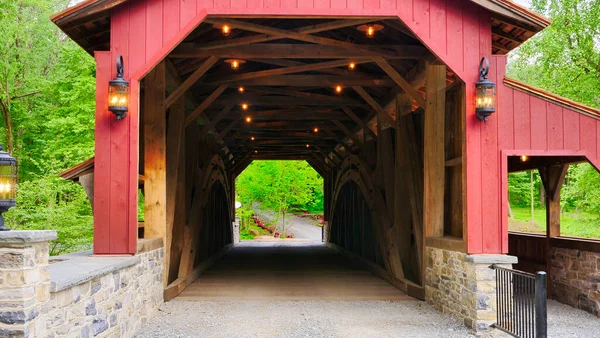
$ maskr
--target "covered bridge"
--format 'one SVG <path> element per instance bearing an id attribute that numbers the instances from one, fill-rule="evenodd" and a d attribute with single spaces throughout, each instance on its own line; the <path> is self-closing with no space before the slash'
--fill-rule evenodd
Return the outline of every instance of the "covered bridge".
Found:
<path id="1" fill-rule="evenodd" d="M 208 261 L 231 245 L 235 178 L 254 160 L 286 159 L 305 160 L 325 178 L 325 243 L 369 263 L 374 271 L 407 294 L 428 301 L 458 317 L 473 329 L 485 329 L 494 321 L 493 309 L 477 307 L 476 300 L 480 294 L 495 298 L 483 269 L 492 262 L 511 264 L 507 212 L 507 172 L 539 168 L 549 195 L 549 236 L 560 236 L 557 199 L 567 164 L 589 160 L 597 169 L 600 165 L 600 112 L 505 77 L 507 53 L 549 25 L 550 21 L 507 0 L 89 0 L 52 17 L 54 23 L 97 60 L 95 160 L 84 165 L 86 174 L 93 165 L 94 253 L 98 255 L 135 254 L 139 237 L 164 239 L 165 299 L 173 298 L 194 280 Z M 480 59 L 489 58 L 489 80 L 496 82 L 496 112 L 484 122 L 476 116 L 476 84 L 480 78 Z M 123 78 L 130 83 L 126 117 L 118 118 L 108 109 L 109 83 L 117 74 L 116 59 L 123 56 Z M 144 232 L 138 232 L 138 187 L 145 193 Z"/>

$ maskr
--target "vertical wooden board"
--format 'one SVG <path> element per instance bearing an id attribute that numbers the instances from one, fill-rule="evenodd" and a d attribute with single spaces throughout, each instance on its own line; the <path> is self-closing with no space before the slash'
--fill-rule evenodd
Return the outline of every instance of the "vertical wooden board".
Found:
<path id="1" fill-rule="evenodd" d="M 279 0 L 265 0 L 265 8 L 280 8 L 281 6 L 281 1 Z"/>
<path id="2" fill-rule="evenodd" d="M 94 185 L 94 254 L 103 254 L 110 253 L 110 230 L 109 226 L 110 216 L 110 196 L 111 192 L 110 185 L 105 183 L 110 181 L 110 169 L 111 165 L 110 148 L 110 122 L 113 118 L 112 113 L 108 111 L 108 83 L 112 78 L 112 56 L 110 52 L 99 52 L 95 52 L 96 68 L 96 103 L 95 126 L 95 142 Z"/>
<path id="3" fill-rule="evenodd" d="M 453 6 L 451 5 L 447 7 L 446 13 L 447 19 L 446 36 L 446 52 L 449 60 L 458 60 L 451 69 L 456 72 L 462 74 L 464 70 L 463 58 L 464 48 L 456 48 L 456 46 L 463 46 L 463 14 L 461 6 Z"/>
<path id="4" fill-rule="evenodd" d="M 230 8 L 230 0 L 214 0 L 213 7 L 216 8 Z M 266 1 L 268 0 L 264 0 Z"/>
<path id="5" fill-rule="evenodd" d="M 346 0 L 347 2 L 347 8 L 350 9 L 363 9 L 364 2 L 362 1 L 364 0 Z"/>
<path id="6" fill-rule="evenodd" d="M 401 21 L 406 25 L 412 29 L 412 24 L 414 20 L 413 11 L 413 0 L 396 0 L 396 7 L 398 11 L 398 15 Z"/>
<path id="7" fill-rule="evenodd" d="M 443 52 L 446 57 L 448 53 L 447 44 L 447 35 L 448 37 L 447 30 L 448 29 L 447 25 L 446 0 L 430 0 L 430 25 L 429 29 L 431 33 L 430 36 L 431 44 L 436 46 L 436 49 Z"/>
<path id="8" fill-rule="evenodd" d="M 231 0 L 231 5 L 232 9 L 237 9 L 246 8 L 247 6 L 247 0 Z M 292 0 L 294 1 L 296 0 Z"/>
<path id="9" fill-rule="evenodd" d="M 159 51 L 163 44 L 163 0 L 155 0 L 151 1 L 147 1 L 146 28 L 146 61 L 148 62 L 154 54 L 155 54 Z"/>
<path id="10" fill-rule="evenodd" d="M 480 37 L 480 22 L 478 9 L 465 3 L 464 3 L 462 19 L 463 17 L 463 43 L 464 45 L 463 60 L 451 60 L 453 64 L 452 69 L 461 77 L 468 87 L 477 82 L 478 80 L 480 58 L 484 55 L 480 49 L 481 45 L 480 40 L 484 37 Z M 463 73 L 458 72 L 456 69 L 463 69 Z M 456 63 L 461 63 L 460 65 L 456 65 Z"/>
<path id="11" fill-rule="evenodd" d="M 514 128 L 513 128 L 515 143 L 515 149 L 520 150 L 526 150 L 531 148 L 531 123 L 530 102 L 529 104 L 530 97 L 528 94 L 518 91 L 514 91 L 514 102 L 513 100 L 514 108 Z"/>
<path id="12" fill-rule="evenodd" d="M 564 149 L 563 119 L 562 107 L 552 103 L 546 103 L 547 107 L 547 113 L 548 147 L 549 150 L 560 150 Z"/>
<path id="13" fill-rule="evenodd" d="M 180 24 L 179 29 L 182 29 L 195 17 L 197 8 L 196 10 L 197 1 L 195 0 L 179 0 L 181 1 L 180 8 Z"/>
<path id="14" fill-rule="evenodd" d="M 163 41 L 168 41 L 173 38 L 180 28 L 180 5 L 182 0 L 163 0 Z"/>
<path id="15" fill-rule="evenodd" d="M 331 7 L 331 0 L 314 0 L 314 7 L 317 9 L 330 9 Z"/>
<path id="16" fill-rule="evenodd" d="M 442 52 L 436 49 L 431 45 L 430 36 L 430 5 L 429 0 L 413 0 L 413 31 L 417 34 L 419 38 L 427 42 L 425 43 L 436 52 Z M 443 54 L 438 56 L 442 57 Z"/>
<path id="17" fill-rule="evenodd" d="M 502 154 L 500 158 L 501 158 L 500 184 L 501 200 L 501 219 L 500 221 L 501 227 L 502 253 L 508 253 L 509 249 L 508 234 L 508 164 L 507 157 Z"/>
<path id="18" fill-rule="evenodd" d="M 380 0 L 364 0 L 364 9 L 379 9 L 380 7 Z"/>
<path id="19" fill-rule="evenodd" d="M 142 67 L 146 60 L 145 58 L 146 42 L 146 16 L 147 0 L 142 0 L 140 1 L 132 2 L 130 6 L 131 19 L 130 24 L 130 28 L 129 50 L 134 51 L 129 57 L 129 63 L 124 66 L 133 70 L 133 71 L 129 73 L 133 74 L 138 69 Z"/>
<path id="20" fill-rule="evenodd" d="M 597 120 L 582 114 L 580 116 L 580 141 L 581 149 L 585 151 L 588 156 L 594 157 L 597 151 L 597 146 L 596 142 L 597 138 L 596 122 Z"/>
<path id="21" fill-rule="evenodd" d="M 383 9 L 396 9 L 396 6 L 397 0 L 380 0 L 380 8 Z"/>
<path id="22" fill-rule="evenodd" d="M 483 248 L 482 237 L 483 239 L 482 216 L 482 192 L 481 181 L 482 177 L 481 162 L 480 122 L 476 117 L 474 111 L 474 98 L 475 94 L 474 87 L 474 83 L 466 84 L 466 148 L 465 152 L 466 162 L 466 211 L 467 215 L 466 219 L 467 223 L 467 249 L 468 253 L 481 253 Z"/>
<path id="23" fill-rule="evenodd" d="M 200 14 L 202 10 L 207 9 L 212 9 L 214 8 L 214 4 L 213 0 L 197 0 L 196 15 Z M 245 8 L 246 6 L 242 7 L 237 7 L 240 8 Z M 244 0 L 244 4 L 247 2 Z"/>
<path id="24" fill-rule="evenodd" d="M 565 150 L 579 150 L 580 146 L 579 137 L 580 133 L 579 116 L 580 114 L 569 109 L 563 108 L 564 137 Z"/>
<path id="25" fill-rule="evenodd" d="M 111 160 L 109 181 L 111 192 L 109 205 L 110 209 L 109 223 L 110 229 L 110 253 L 129 253 L 129 213 L 134 211 L 129 210 L 130 184 L 130 150 L 130 138 L 129 121 L 130 115 L 123 120 L 117 121 L 113 116 L 110 123 L 110 152 Z M 123 56 L 124 65 L 129 65 L 129 49 L 130 17 L 129 4 L 125 4 L 120 11 L 114 11 L 111 17 L 111 48 L 112 60 L 116 60 L 117 56 Z M 124 67 L 124 79 L 130 79 L 130 68 Z M 116 76 L 116 69 L 113 65 L 111 72 L 112 77 Z M 130 96 L 130 100 L 138 99 Z M 136 169 L 136 181 L 137 179 L 137 167 Z"/>
<path id="26" fill-rule="evenodd" d="M 488 207 L 485 211 L 485 217 L 482 217 L 482 225 L 485 236 L 483 236 L 483 253 L 499 253 L 501 250 L 501 234 L 500 217 L 499 213 L 500 209 L 500 186 L 498 178 L 500 174 L 500 155 L 498 151 L 498 121 L 497 116 L 491 116 L 487 122 L 481 124 L 481 169 L 482 173 L 481 178 L 481 193 L 482 199 Z M 497 67 L 497 59 L 493 57 L 490 61 L 490 68 L 491 70 L 489 79 L 497 83 L 498 82 L 497 75 L 495 71 Z M 481 212 L 484 212 L 482 208 Z"/>
<path id="27" fill-rule="evenodd" d="M 297 0 L 297 4 L 298 8 L 314 8 L 314 5 L 313 0 Z"/>
<path id="28" fill-rule="evenodd" d="M 247 0 L 247 8 L 263 8 L 263 0 Z"/>
<path id="29" fill-rule="evenodd" d="M 483 57 L 492 58 L 492 43 L 491 28 L 490 24 L 491 20 L 491 16 L 489 12 L 481 8 L 477 8 L 477 16 L 479 19 L 479 47 L 480 51 L 479 60 Z M 479 63 L 477 61 L 477 68 Z"/>
<path id="30" fill-rule="evenodd" d="M 444 149 L 445 141 L 445 96 L 446 67 L 438 65 L 434 66 L 430 64 L 427 68 L 426 90 L 427 98 L 427 105 L 425 114 L 424 131 L 424 221 L 425 233 L 427 237 L 439 237 L 444 235 L 444 209 L 445 167 Z"/>
<path id="31" fill-rule="evenodd" d="M 530 100 L 531 122 L 530 130 L 531 136 L 531 149 L 536 150 L 547 150 L 547 121 L 546 102 L 540 99 L 535 97 L 531 97 Z"/>
<path id="32" fill-rule="evenodd" d="M 331 9 L 345 9 L 347 6 L 347 0 L 330 0 L 331 5 Z"/>
<path id="33" fill-rule="evenodd" d="M 495 117 L 498 121 L 498 148 L 501 150 L 514 148 L 513 115 L 514 114 L 513 107 L 513 92 L 514 90 L 504 85 L 502 81 L 499 80 L 497 90 L 497 105 L 498 110 Z M 503 55 L 501 56 L 493 56 L 497 61 L 497 79 L 503 79 L 505 73 L 507 57 Z"/>

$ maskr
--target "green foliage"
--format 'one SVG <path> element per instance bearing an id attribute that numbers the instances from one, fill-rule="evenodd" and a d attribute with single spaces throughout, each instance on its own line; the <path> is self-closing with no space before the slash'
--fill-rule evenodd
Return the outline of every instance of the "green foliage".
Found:
<path id="1" fill-rule="evenodd" d="M 236 179 L 237 199 L 244 205 L 251 205 L 256 202 L 260 203 L 262 207 L 278 211 L 283 210 L 295 209 L 306 210 L 313 213 L 323 213 L 323 179 L 306 161 L 255 161 Z"/>
<path id="2" fill-rule="evenodd" d="M 508 181 L 509 199 L 511 206 L 524 207 L 531 206 L 531 182 L 530 171 L 524 172 L 510 173 L 508 176 Z M 536 170 L 533 175 L 534 181 L 534 206 L 539 206 L 541 179 L 539 174 Z"/>
<path id="3" fill-rule="evenodd" d="M 569 168 L 563 189 L 561 192 L 561 206 L 564 210 L 574 209 L 597 214 L 596 215 L 600 214 L 600 173 L 592 166 L 588 163 L 581 163 L 583 164 L 571 165 Z"/>
<path id="4" fill-rule="evenodd" d="M 94 151 L 95 73 L 95 64 L 93 58 L 60 32 L 48 18 L 53 13 L 63 9 L 71 2 L 46 0 L 0 0 L 0 110 L 3 118 L 0 124 L 0 143 L 7 145 L 19 162 L 19 179 L 17 207 L 11 209 L 6 215 L 8 227 L 22 229 L 54 229 L 58 231 L 58 240 L 53 244 L 52 255 L 84 249 L 91 247 L 93 227 L 91 206 L 83 190 L 79 185 L 58 178 L 59 172 L 92 156 Z"/>
<path id="5" fill-rule="evenodd" d="M 86 195 L 80 185 L 60 178 L 54 175 L 48 175 L 20 183 L 18 187 L 17 203 L 18 207 L 12 208 L 5 216 L 8 225 L 14 229 L 41 230 L 46 228 L 58 231 L 58 239 L 51 245 L 51 254 L 55 255 L 70 252 L 90 249 L 93 236 L 93 220 L 91 207 Z"/>
<path id="6" fill-rule="evenodd" d="M 511 56 L 508 71 L 509 76 L 593 107 L 600 107 L 600 0 L 532 0 L 532 9 L 550 17 L 554 23 L 550 26 L 517 49 Z"/>

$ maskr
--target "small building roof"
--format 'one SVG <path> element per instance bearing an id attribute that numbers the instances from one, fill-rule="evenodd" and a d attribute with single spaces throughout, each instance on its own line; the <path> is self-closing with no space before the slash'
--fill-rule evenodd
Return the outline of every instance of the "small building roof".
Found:
<path id="1" fill-rule="evenodd" d="M 94 172 L 94 165 L 95 157 L 93 157 L 72 167 L 60 173 L 59 176 L 67 180 L 71 180 L 77 182 L 80 177 Z"/>

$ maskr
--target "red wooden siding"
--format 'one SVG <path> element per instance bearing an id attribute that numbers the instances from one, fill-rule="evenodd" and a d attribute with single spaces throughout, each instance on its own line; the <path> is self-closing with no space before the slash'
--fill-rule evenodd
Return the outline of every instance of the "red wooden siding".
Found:
<path id="1" fill-rule="evenodd" d="M 481 175 L 500 182 L 495 184 L 482 184 L 478 186 L 471 176 L 472 170 L 467 177 L 467 184 L 472 187 L 468 192 L 468 203 L 474 198 L 481 196 L 485 202 L 481 209 L 472 211 L 484 216 L 483 228 L 486 234 L 495 234 L 482 238 L 482 244 L 469 242 L 469 252 L 476 253 L 475 249 L 481 247 L 483 253 L 492 252 L 508 252 L 508 236 L 507 225 L 508 215 L 506 203 L 507 193 L 507 171 L 506 156 L 523 154 L 532 156 L 555 155 L 585 155 L 596 168 L 600 168 L 600 132 L 600 117 L 596 118 L 538 97 L 530 93 L 511 88 L 503 83 L 506 67 L 507 56 L 494 56 L 490 59 L 492 72 L 496 74 L 494 80 L 498 85 L 498 112 L 486 123 L 481 123 L 481 155 L 490 157 L 490 166 L 486 160 L 482 160 L 479 170 Z M 500 191 L 494 191 L 497 186 Z M 469 226 L 474 225 L 469 221 Z M 469 195 L 471 191 L 475 195 Z M 477 169 L 474 165 L 472 169 Z"/>

